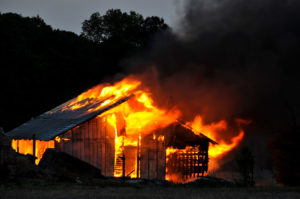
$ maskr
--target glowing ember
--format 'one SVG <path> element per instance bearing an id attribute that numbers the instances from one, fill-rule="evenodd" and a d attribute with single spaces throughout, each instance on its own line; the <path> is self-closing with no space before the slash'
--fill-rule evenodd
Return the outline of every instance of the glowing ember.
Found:
<path id="1" fill-rule="evenodd" d="M 63 137 L 56 136 L 54 140 L 58 143 L 60 143 L 62 141 L 68 141 L 71 139 L 65 138 L 61 138 Z"/>

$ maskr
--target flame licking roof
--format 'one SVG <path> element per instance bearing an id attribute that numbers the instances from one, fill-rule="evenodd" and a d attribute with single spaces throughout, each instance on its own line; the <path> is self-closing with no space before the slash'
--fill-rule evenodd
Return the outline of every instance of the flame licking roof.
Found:
<path id="1" fill-rule="evenodd" d="M 122 80 L 113 84 L 100 84 L 84 92 L 75 98 L 49 111 L 9 132 L 8 135 L 14 139 L 31 139 L 34 133 L 37 140 L 50 140 L 85 122 L 90 120 L 99 115 L 108 116 L 108 123 L 116 129 L 117 123 L 121 122 L 116 120 L 115 116 L 120 114 L 126 124 L 123 129 L 126 134 L 126 138 L 124 142 L 124 146 L 137 146 L 137 137 L 142 136 L 146 136 L 154 132 L 167 127 L 172 124 L 177 123 L 197 136 L 195 139 L 201 138 L 213 144 L 209 151 L 210 157 L 219 157 L 226 153 L 237 146 L 244 136 L 244 132 L 240 126 L 241 120 L 236 121 L 239 131 L 237 136 L 231 137 L 230 141 L 223 139 L 221 132 L 228 131 L 227 122 L 224 120 L 207 124 L 203 123 L 203 116 L 197 115 L 193 121 L 185 123 L 179 121 L 183 110 L 179 110 L 176 106 L 167 109 L 157 106 L 152 97 L 151 89 L 142 83 L 141 79 L 133 76 L 128 76 Z M 121 146 L 124 139 L 121 139 L 123 134 L 116 132 L 116 147 Z M 184 129 L 183 134 L 186 134 Z"/>
<path id="2" fill-rule="evenodd" d="M 104 106 L 100 110 L 94 109 L 106 101 L 104 100 L 92 100 L 88 103 L 80 102 L 78 103 L 85 104 L 78 109 L 74 110 L 64 108 L 73 100 L 73 99 L 33 119 L 14 129 L 7 133 L 8 136 L 15 139 L 32 139 L 34 133 L 37 140 L 49 140 L 53 139 L 57 136 L 91 119 L 104 112 L 125 102 L 130 99 L 134 95 L 130 95 L 125 97 L 121 98 L 116 101 L 112 101 Z"/>

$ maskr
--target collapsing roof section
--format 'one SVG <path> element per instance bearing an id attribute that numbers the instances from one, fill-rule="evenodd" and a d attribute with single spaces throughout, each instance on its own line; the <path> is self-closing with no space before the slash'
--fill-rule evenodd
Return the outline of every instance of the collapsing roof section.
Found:
<path id="1" fill-rule="evenodd" d="M 57 136 L 64 133 L 69 130 L 103 113 L 108 110 L 113 108 L 125 102 L 130 99 L 134 95 L 129 95 L 111 103 L 98 110 L 96 107 L 100 106 L 106 100 L 93 100 L 88 103 L 84 106 L 78 109 L 74 110 L 67 108 L 66 110 L 67 105 L 73 100 L 71 100 L 31 120 L 5 134 L 14 139 L 32 139 L 34 134 L 36 140 L 45 140 L 45 141 L 53 139 Z M 96 111 L 90 111 L 94 109 Z"/>
<path id="2" fill-rule="evenodd" d="M 194 133 L 194 129 L 190 126 L 184 122 L 179 120 L 176 121 L 183 127 L 191 131 L 193 135 L 200 137 L 198 138 L 204 139 L 213 144 L 218 144 L 218 143 L 208 137 L 200 132 L 197 133 L 197 135 Z"/>

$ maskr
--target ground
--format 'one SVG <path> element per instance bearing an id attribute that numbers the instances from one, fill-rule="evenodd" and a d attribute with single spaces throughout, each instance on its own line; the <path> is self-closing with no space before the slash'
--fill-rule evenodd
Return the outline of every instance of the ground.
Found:
<path id="1" fill-rule="evenodd" d="M 101 184 L 92 184 L 92 185 L 72 183 L 59 183 L 47 184 L 37 182 L 33 183 L 5 183 L 0 186 L 0 199 L 7 199 L 17 198 L 26 199 L 75 199 L 79 198 L 90 199 L 98 198 L 113 199 L 134 199 L 138 198 L 147 199 L 158 199 L 165 198 L 180 199 L 185 198 L 198 199 L 227 199 L 232 198 L 236 199 L 241 198 L 246 199 L 250 198 L 259 199 L 292 199 L 300 198 L 300 188 L 272 187 L 240 188 L 200 188 L 195 186 L 175 185 L 160 186 L 154 185 L 145 185 Z"/>

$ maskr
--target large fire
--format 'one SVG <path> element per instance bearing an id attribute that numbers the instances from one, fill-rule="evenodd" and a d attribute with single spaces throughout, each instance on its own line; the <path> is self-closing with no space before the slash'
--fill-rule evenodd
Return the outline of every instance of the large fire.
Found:
<path id="1" fill-rule="evenodd" d="M 99 105 L 95 108 L 88 109 L 90 112 L 98 110 L 119 100 L 124 97 L 132 96 L 129 100 L 105 112 L 98 117 L 107 116 L 107 122 L 114 128 L 115 134 L 115 154 L 114 177 L 122 176 L 122 165 L 119 164 L 119 160 L 124 154 L 124 150 L 127 146 L 140 147 L 141 137 L 148 135 L 156 130 L 161 129 L 177 121 L 180 117 L 183 110 L 179 110 L 175 108 L 167 109 L 157 106 L 153 100 L 149 89 L 141 89 L 142 81 L 131 76 L 111 85 L 101 84 L 90 89 L 80 95 L 63 108 L 64 111 L 70 111 L 80 109 L 88 104 L 97 102 Z M 218 133 L 227 129 L 227 124 L 224 120 L 214 123 L 204 125 L 202 116 L 198 115 L 193 119 L 195 120 L 185 123 L 190 126 L 195 134 L 203 134 L 219 143 L 216 145 L 211 145 L 209 149 L 209 154 L 210 158 L 217 158 L 225 154 L 238 146 L 244 135 L 244 131 L 241 129 L 237 136 L 231 138 L 231 141 L 224 141 Z M 33 154 L 32 147 L 32 140 L 13 140 L 12 147 L 21 154 Z M 54 148 L 54 140 L 47 142 L 41 141 L 37 141 L 36 146 L 37 165 L 44 152 L 48 148 Z M 168 156 L 179 150 L 174 148 L 168 148 L 166 151 L 166 161 L 168 161 Z M 135 178 L 139 174 L 136 172 L 131 172 L 130 177 Z M 208 169 L 217 169 L 217 164 L 212 164 Z M 138 160 L 136 162 L 133 170 L 138 171 Z M 17 148 L 17 142 L 22 142 L 22 144 L 22 147 Z M 161 136 L 156 139 L 164 140 L 164 137 Z M 156 135 L 154 134 L 154 141 Z M 122 120 L 118 118 L 123 118 Z"/>
<path id="2" fill-rule="evenodd" d="M 219 137 L 223 137 L 218 135 L 218 132 L 227 130 L 227 123 L 224 119 L 216 123 L 207 124 L 207 125 L 203 124 L 203 118 L 199 115 L 197 115 L 194 119 L 193 121 L 188 123 L 193 129 L 195 134 L 199 134 L 200 132 L 210 138 L 218 142 L 218 143 L 219 144 L 210 146 L 209 152 L 209 156 L 211 159 L 211 163 L 209 168 L 210 170 L 214 170 L 218 168 L 219 166 L 217 161 L 216 160 L 221 156 L 225 154 L 230 151 L 238 145 L 243 138 L 244 136 L 244 130 L 240 128 L 240 131 L 238 135 L 234 137 L 232 137 L 230 142 L 229 143 L 225 141 L 221 138 L 221 140 Z M 239 125 L 241 123 L 248 124 L 252 121 L 249 121 L 241 119 L 237 119 L 236 121 Z"/>

